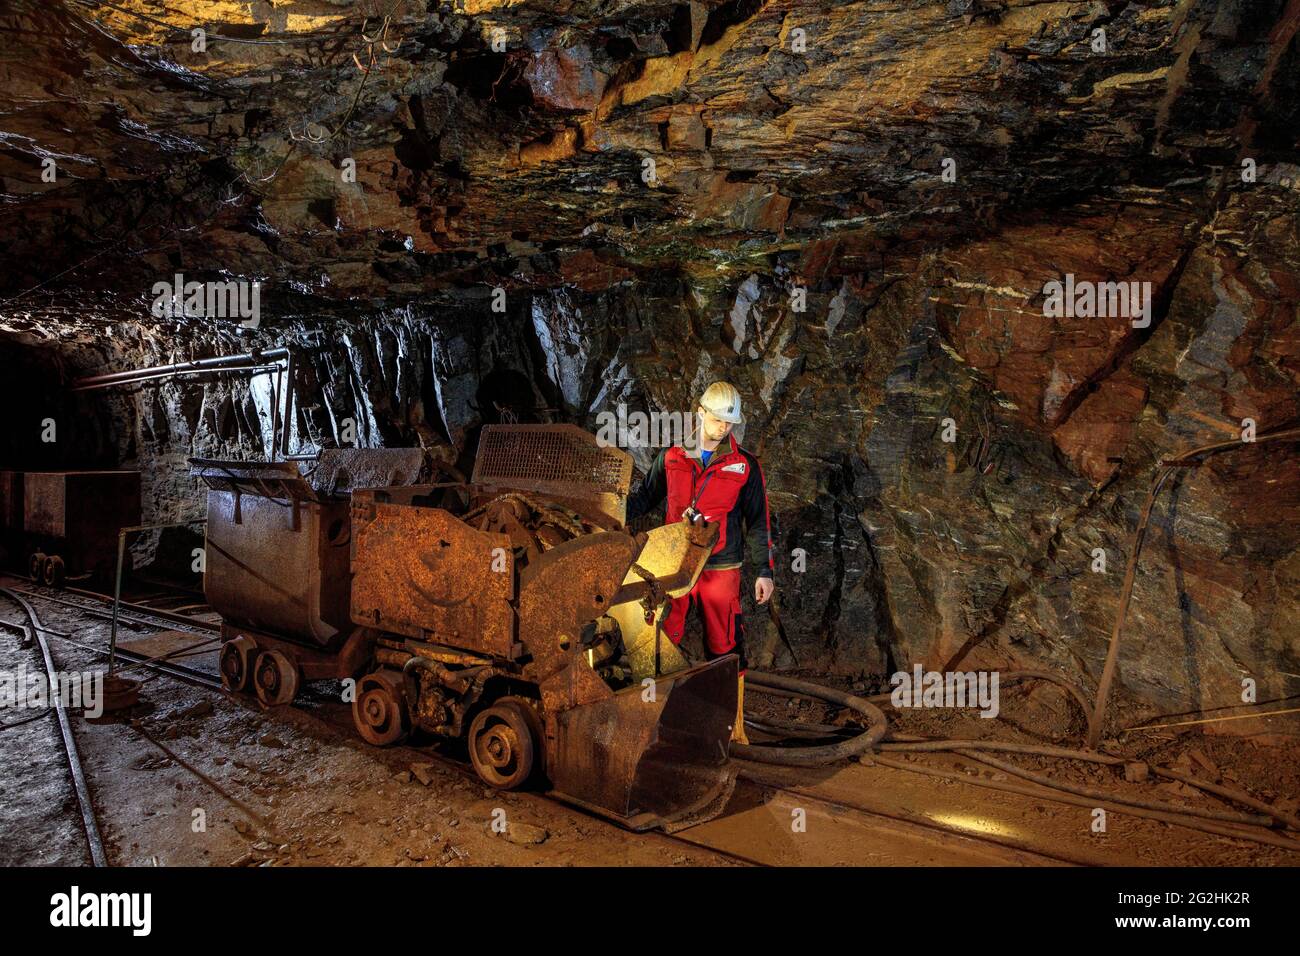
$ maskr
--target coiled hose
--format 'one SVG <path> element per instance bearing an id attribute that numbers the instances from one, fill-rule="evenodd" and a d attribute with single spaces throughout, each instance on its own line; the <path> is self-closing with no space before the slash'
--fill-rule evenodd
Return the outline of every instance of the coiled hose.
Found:
<path id="1" fill-rule="evenodd" d="M 746 687 L 760 693 L 785 692 L 846 707 L 865 717 L 869 728 L 859 735 L 832 743 L 798 747 L 783 747 L 775 745 L 731 744 L 731 753 L 736 756 L 767 763 L 801 767 L 818 766 L 861 754 L 878 744 L 888 731 L 888 722 L 883 712 L 869 700 L 821 685 L 780 675 L 749 670 L 745 676 Z M 801 725 L 783 727 L 805 737 L 810 732 Z M 820 732 L 825 725 L 816 725 L 810 729 Z M 835 731 L 843 730 L 834 726 Z"/>

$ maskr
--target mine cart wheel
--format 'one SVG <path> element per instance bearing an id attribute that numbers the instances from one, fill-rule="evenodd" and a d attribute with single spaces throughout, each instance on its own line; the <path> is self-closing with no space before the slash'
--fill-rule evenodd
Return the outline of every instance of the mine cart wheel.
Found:
<path id="1" fill-rule="evenodd" d="M 56 588 L 62 587 L 66 578 L 66 568 L 63 559 L 58 556 L 47 556 L 43 564 L 42 573 L 42 581 L 48 586 Z"/>
<path id="2" fill-rule="evenodd" d="M 479 776 L 491 786 L 505 790 L 517 789 L 525 783 L 532 774 L 536 745 L 530 721 L 524 712 L 524 705 L 510 701 L 502 701 L 480 712 L 473 721 L 468 735 L 468 747 L 472 763 Z"/>
<path id="3" fill-rule="evenodd" d="M 297 666 L 288 656 L 277 650 L 266 650 L 258 654 L 254 662 L 252 680 L 257 698 L 268 707 L 291 703 L 296 695 L 299 683 L 299 674 Z"/>
<path id="4" fill-rule="evenodd" d="M 364 676 L 358 683 L 352 707 L 354 723 L 359 734 L 366 742 L 376 746 L 390 745 L 404 738 L 408 732 L 410 724 L 401 674 L 391 671 L 381 670 Z"/>
<path id="5" fill-rule="evenodd" d="M 240 693 L 248 690 L 253 659 L 256 652 L 256 643 L 247 637 L 240 637 L 223 644 L 219 657 L 219 667 L 224 687 L 231 692 Z"/>
<path id="6" fill-rule="evenodd" d="M 531 732 L 533 747 L 533 776 L 542 779 L 546 769 L 546 734 L 542 718 L 538 710 L 538 701 L 522 696 L 510 695 L 496 699 L 495 704 L 513 704 L 522 713 Z"/>
<path id="7" fill-rule="evenodd" d="M 38 583 L 42 583 L 44 572 L 44 567 L 47 556 L 42 552 L 38 551 L 31 556 L 29 560 L 29 576 L 32 581 Z"/>

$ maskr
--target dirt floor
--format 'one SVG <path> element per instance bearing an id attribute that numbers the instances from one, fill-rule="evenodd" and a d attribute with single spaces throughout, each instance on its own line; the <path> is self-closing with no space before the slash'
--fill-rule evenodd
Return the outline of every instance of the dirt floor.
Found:
<path id="1" fill-rule="evenodd" d="M 441 866 L 486 865 L 1069 865 L 1300 865 L 1300 853 L 1110 811 L 1104 832 L 1096 831 L 1094 808 L 983 788 L 974 783 L 1031 785 L 972 759 L 948 754 L 885 755 L 903 764 L 953 770 L 958 779 L 939 779 L 865 758 L 815 770 L 791 770 L 736 760 L 739 785 L 721 817 L 675 834 L 636 834 L 535 793 L 506 794 L 491 790 L 444 759 L 452 753 L 424 743 L 385 749 L 370 748 L 356 739 L 337 683 L 313 683 L 296 706 L 264 711 L 253 701 L 151 674 L 144 685 L 144 702 L 125 720 L 72 720 L 110 862 L 117 865 L 313 866 L 318 865 Z M 0 731 L 0 865 L 80 864 L 89 861 L 54 717 L 46 715 Z M 1293 808 L 1300 781 L 1296 744 L 1262 744 L 1249 739 L 1163 732 L 1110 743 L 1119 753 L 1221 781 L 1278 806 Z M 1068 706 L 1049 692 L 1004 693 L 1003 718 L 991 720 L 945 711 L 886 712 L 899 732 L 944 737 L 992 737 L 1077 747 Z M 1056 779 L 1168 804 L 1242 811 L 1184 784 L 1124 781 L 1122 769 L 1016 754 L 993 756 Z M 51 637 L 52 650 L 63 670 L 93 669 L 104 664 L 90 649 L 107 646 L 108 624 L 71 608 L 34 601 L 46 627 L 66 632 L 82 647 Z M 844 721 L 847 716 L 821 706 L 753 695 L 755 712 L 807 721 Z M 38 652 L 10 632 L 0 635 L 0 670 L 38 667 Z M 215 652 L 206 649 L 182 662 L 215 674 Z M 0 597 L 0 621 L 20 621 L 18 606 Z M 4 710 L 0 724 L 15 724 L 33 713 Z M 1036 735 L 1010 715 L 1034 713 Z M 126 629 L 120 638 L 128 643 L 154 631 Z"/>

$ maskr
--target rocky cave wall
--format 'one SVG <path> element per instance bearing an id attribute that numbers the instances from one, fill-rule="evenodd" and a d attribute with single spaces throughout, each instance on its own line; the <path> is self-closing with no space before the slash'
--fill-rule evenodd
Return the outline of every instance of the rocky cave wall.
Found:
<path id="1" fill-rule="evenodd" d="M 342 445 L 350 418 L 358 445 L 425 445 L 467 465 L 480 424 L 506 418 L 594 423 L 611 409 L 686 411 L 710 379 L 735 381 L 747 402 L 746 444 L 761 457 L 779 530 L 777 577 L 792 657 L 766 615 L 747 608 L 756 661 L 876 680 L 901 667 L 1047 667 L 1092 688 L 1101 670 L 1134 527 L 1158 462 L 1189 447 L 1236 436 L 1248 417 L 1262 433 L 1300 421 L 1300 169 L 1296 165 L 1297 3 L 530 3 L 466 5 L 402 4 L 408 38 L 358 97 L 357 118 L 338 142 L 288 141 L 278 119 L 337 121 L 360 77 L 308 108 L 313 84 L 348 73 L 347 46 L 267 51 L 230 45 L 204 65 L 167 31 L 133 20 L 99 35 L 68 4 L 16 5 L 23 22 L 66 45 L 79 35 L 80 69 L 37 69 L 29 98 L 54 117 L 93 75 L 114 83 L 115 106 L 74 143 L 60 141 L 26 109 L 5 113 L 3 244 L 10 271 L 0 315 L 15 421 L 4 457 L 25 467 L 120 464 L 146 471 L 146 520 L 170 520 L 202 510 L 184 458 L 264 454 L 271 429 L 266 379 L 149 386 L 123 394 L 70 397 L 60 388 L 77 375 L 290 343 L 298 350 L 296 448 Z M 1300 460 L 1293 449 L 1247 447 L 1177 476 L 1155 508 L 1138 578 L 1120 670 L 1125 717 L 1229 707 L 1251 676 L 1263 701 L 1292 695 L 1300 668 Z M 258 275 L 269 289 L 260 328 L 151 318 L 140 290 L 182 268 L 191 276 Z M 1154 287 L 1152 322 L 1045 316 L 1042 286 L 1069 273 L 1083 280 L 1141 279 Z M 331 4 L 292 3 L 224 13 L 268 36 L 293 29 L 279 14 L 335 21 Z M 59 192 L 31 182 L 38 151 L 73 158 L 77 176 Z M 31 440 L 47 410 L 70 428 L 54 447 Z M 96 242 L 108 224 L 128 230 L 130 250 Z M 1106 28 L 1111 55 L 1090 56 L 1089 36 Z M 1064 715 L 1069 705 L 1048 688 L 1037 703 Z M 804 55 L 790 52 L 796 26 L 815 39 Z M 944 157 L 956 158 L 957 186 L 938 178 Z M 339 180 L 342 159 L 356 159 L 358 184 Z M 507 30 L 508 53 L 491 50 L 492 27 Z M 643 158 L 656 159 L 657 184 L 642 180 Z M 506 290 L 506 313 L 492 311 L 492 289 Z M 76 281 L 46 282 L 70 266 Z"/>
<path id="2" fill-rule="evenodd" d="M 778 525 L 783 622 L 802 666 L 873 677 L 910 665 L 1040 666 L 1093 676 L 1099 672 L 1132 532 L 1156 462 L 1204 440 L 1208 423 L 1253 415 L 1262 427 L 1294 420 L 1295 304 L 1264 256 L 1284 270 L 1297 260 L 1293 234 L 1277 249 L 1262 242 L 1248 259 L 1225 243 L 1200 241 L 1188 253 L 1164 313 L 1144 343 L 1097 342 L 1087 319 L 1051 331 L 1055 346 L 1007 333 L 1007 322 L 1042 320 L 1022 305 L 1034 292 L 1006 270 L 1007 242 L 974 243 L 953 256 L 929 256 L 870 288 L 843 281 L 812 293 L 805 313 L 793 312 L 786 287 L 760 274 L 711 293 L 679 282 L 633 283 L 600 293 L 546 292 L 524 296 L 493 321 L 489 300 L 328 321 L 298 319 L 241 340 L 185 328 L 151 335 L 128 323 L 121 334 L 66 336 L 60 356 L 82 373 L 288 342 L 302 350 L 295 448 L 344 444 L 343 421 L 351 418 L 360 446 L 424 444 L 466 464 L 480 424 L 502 419 L 574 421 L 594 429 L 600 410 L 686 410 L 703 384 L 720 375 L 740 384 L 749 410 L 746 441 L 762 458 Z M 1178 479 L 1157 508 L 1137 587 L 1123 672 L 1125 688 L 1157 709 L 1193 709 L 1218 703 L 1244 674 L 1257 677 L 1262 695 L 1286 695 L 1300 628 L 1300 468 L 1284 455 L 1248 449 Z M 145 469 L 148 520 L 172 520 L 201 513 L 201 498 L 186 475 L 185 457 L 262 455 L 270 439 L 269 395 L 243 382 L 150 386 L 110 401 L 123 464 Z M 1114 229 L 1153 235 L 1149 208 L 1139 205 L 1107 220 L 1102 233 L 1082 232 L 1094 255 L 1116 247 Z M 767 618 L 749 609 L 760 660 L 794 664 Z M 1092 574 L 1095 547 L 1107 553 L 1107 574 Z M 1216 219 L 1218 236 L 1241 211 L 1230 206 Z M 806 572 L 790 570 L 795 548 L 806 552 Z M 956 424 L 956 442 L 942 441 L 944 419 Z M 1019 270 L 1026 270 L 1023 233 L 1016 236 Z M 1085 392 L 1073 400 L 1063 381 Z"/>

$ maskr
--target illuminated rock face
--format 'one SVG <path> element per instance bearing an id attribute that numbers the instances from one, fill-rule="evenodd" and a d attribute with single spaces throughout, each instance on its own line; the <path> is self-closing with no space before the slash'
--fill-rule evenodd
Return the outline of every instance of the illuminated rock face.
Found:
<path id="1" fill-rule="evenodd" d="M 1156 462 L 1190 446 L 1297 422 L 1300 384 L 1296 3 L 1170 4 L 679 2 L 396 3 L 384 37 L 385 2 L 217 3 L 118 3 L 184 30 L 70 3 L 15 0 L 0 15 L 7 51 L 1 62 L 0 330 L 16 359 L 3 396 L 23 419 L 0 447 L 20 464 L 137 461 L 147 467 L 146 518 L 192 511 L 195 494 L 179 468 L 186 454 L 258 454 L 268 439 L 264 396 L 241 383 L 162 387 L 105 403 L 42 396 L 73 375 L 288 341 L 304 348 L 297 429 L 304 446 L 337 443 L 349 417 L 362 444 L 428 444 L 469 456 L 483 421 L 557 419 L 591 425 L 616 405 L 686 411 L 707 381 L 724 376 L 740 387 L 778 521 L 784 625 L 801 663 L 842 674 L 883 674 L 906 667 L 1047 665 L 1092 689 L 1113 619 L 1130 537 Z M 1145 713 L 1229 706 L 1251 676 L 1263 700 L 1291 693 L 1300 621 L 1300 459 L 1288 449 L 1238 451 L 1175 481 L 1154 512 L 1120 673 L 1126 699 Z M 174 273 L 262 280 L 261 326 L 149 317 L 149 289 Z M 751 640 L 783 666 L 792 662 L 765 616 L 750 612 Z M 1067 278 L 1093 305 L 1054 313 L 1046 289 Z M 73 422 L 57 448 L 24 439 L 48 414 Z M 1117 283 L 1136 283 L 1149 314 L 1117 299 Z M 1042 691 L 1035 702 L 1068 713 L 1067 704 Z"/>

